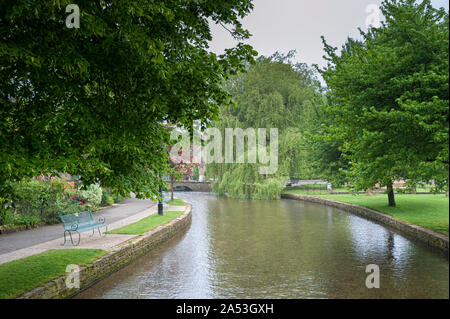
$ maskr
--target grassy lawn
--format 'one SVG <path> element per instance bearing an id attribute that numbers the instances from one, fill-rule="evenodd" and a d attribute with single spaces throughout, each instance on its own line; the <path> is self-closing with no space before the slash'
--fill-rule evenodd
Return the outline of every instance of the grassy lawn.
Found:
<path id="1" fill-rule="evenodd" d="M 335 192 L 349 192 L 350 190 L 349 188 L 345 187 L 342 187 L 338 188 L 333 188 L 332 191 Z"/>
<path id="2" fill-rule="evenodd" d="M 178 198 L 174 198 L 173 200 L 170 200 L 166 202 L 166 204 L 174 206 L 185 206 L 185 205 L 184 201 Z"/>
<path id="3" fill-rule="evenodd" d="M 298 188 L 288 188 L 290 189 L 285 189 L 281 192 L 283 193 L 290 194 L 310 195 L 317 195 L 321 194 L 325 195 L 329 193 L 327 191 L 326 189 L 318 190 L 310 190 Z"/>
<path id="4" fill-rule="evenodd" d="M 156 214 L 146 217 L 134 223 L 124 226 L 120 228 L 109 231 L 106 233 L 113 234 L 118 234 L 139 235 L 145 233 L 158 226 L 169 222 L 175 218 L 183 214 L 185 211 L 164 211 L 163 216 L 160 216 Z"/>
<path id="5" fill-rule="evenodd" d="M 282 192 L 288 194 L 312 195 L 319 194 L 324 194 L 324 195 L 328 194 L 327 190 L 322 188 L 323 189 L 309 189 L 297 187 L 292 187 L 294 188 L 288 188 L 283 190 Z M 339 188 L 334 188 L 333 187 L 332 192 L 351 192 L 350 188 L 345 187 L 341 187 Z M 419 192 L 425 192 L 430 193 L 430 188 L 417 188 L 416 191 Z M 383 190 L 376 190 L 376 192 L 383 192 Z M 400 189 L 396 191 L 400 192 Z M 363 193 L 365 192 L 361 192 L 359 193 Z"/>
<path id="6" fill-rule="evenodd" d="M 89 263 L 103 255 L 106 251 L 98 249 L 58 249 L 56 250 L 50 250 L 43 253 L 12 261 L 6 263 L 0 264 L 0 299 L 13 298 L 17 297 L 23 293 L 33 289 L 49 281 L 59 277 L 65 274 L 67 265 L 74 264 L 81 266 Z"/>
<path id="7" fill-rule="evenodd" d="M 387 203 L 387 195 L 383 194 L 379 194 L 372 196 L 362 195 L 346 195 L 318 195 L 316 196 L 357 205 L 364 206 L 382 212 L 409 223 L 431 229 L 447 236 L 449 235 L 449 198 L 444 195 L 412 194 L 396 194 L 395 196 L 397 207 L 389 207 Z"/>

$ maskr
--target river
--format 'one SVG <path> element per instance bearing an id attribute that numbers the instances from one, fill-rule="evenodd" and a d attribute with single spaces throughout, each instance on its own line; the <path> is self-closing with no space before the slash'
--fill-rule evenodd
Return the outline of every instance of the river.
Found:
<path id="1" fill-rule="evenodd" d="M 385 227 L 338 209 L 316 204 L 290 200 L 268 201 L 255 201 L 218 198 L 212 193 L 180 193 L 175 195 L 192 204 L 192 224 L 186 231 L 76 296 L 74 298 L 445 298 L 449 298 L 449 266 L 448 257 L 404 237 L 398 233 Z M 380 272 L 380 288 L 367 289 L 366 282 L 368 265 L 378 265 Z"/>

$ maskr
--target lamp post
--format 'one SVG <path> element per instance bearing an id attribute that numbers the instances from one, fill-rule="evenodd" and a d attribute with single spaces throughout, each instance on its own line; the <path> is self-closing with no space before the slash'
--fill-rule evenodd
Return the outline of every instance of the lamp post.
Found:
<path id="1" fill-rule="evenodd" d="M 161 185 L 159 185 L 159 189 L 160 197 L 158 204 L 158 215 L 161 216 L 163 215 L 163 202 L 162 204 L 163 197 Z"/>
<path id="2" fill-rule="evenodd" d="M 163 215 L 162 204 L 163 197 L 162 193 L 161 184 L 159 186 L 159 193 L 158 210 L 158 216 L 162 216 Z M 159 175 L 159 179 L 161 179 L 161 175 Z"/>

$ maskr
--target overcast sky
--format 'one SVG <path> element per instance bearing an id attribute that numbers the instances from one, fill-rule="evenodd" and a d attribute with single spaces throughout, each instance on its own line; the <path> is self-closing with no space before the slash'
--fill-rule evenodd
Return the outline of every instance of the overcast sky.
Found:
<path id="1" fill-rule="evenodd" d="M 366 22 L 371 13 L 365 12 L 369 5 L 379 5 L 381 0 L 254 0 L 254 10 L 242 21 L 244 26 L 254 36 L 248 41 L 259 54 L 268 56 L 277 51 L 285 53 L 292 49 L 297 49 L 296 61 L 325 66 L 323 47 L 320 37 L 323 35 L 329 44 L 340 48 L 345 42 L 348 36 L 359 37 L 358 27 L 366 30 Z M 226 48 L 233 47 L 237 42 L 233 40 L 229 33 L 220 26 L 212 25 L 213 40 L 210 44 L 211 51 L 220 54 Z M 448 0 L 432 0 L 433 6 L 449 9 Z"/>

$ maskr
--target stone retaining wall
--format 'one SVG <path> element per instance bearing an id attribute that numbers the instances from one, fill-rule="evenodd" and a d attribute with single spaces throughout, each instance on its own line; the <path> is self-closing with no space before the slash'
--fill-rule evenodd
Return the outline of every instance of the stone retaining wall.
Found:
<path id="1" fill-rule="evenodd" d="M 66 298 L 74 295 L 90 286 L 101 279 L 128 264 L 135 259 L 167 241 L 189 226 L 191 222 L 191 205 L 187 204 L 184 214 L 176 218 L 167 224 L 159 226 L 153 230 L 131 239 L 116 246 L 114 248 L 91 264 L 80 267 L 79 277 L 80 279 L 80 289 L 74 288 L 70 289 L 65 286 L 66 275 L 51 281 L 18 297 L 20 299 L 26 298 L 39 299 L 45 299 Z"/>
<path id="2" fill-rule="evenodd" d="M 322 204 L 338 208 L 343 210 L 390 227 L 414 239 L 421 241 L 431 247 L 439 249 L 448 255 L 449 249 L 449 237 L 435 232 L 429 229 L 414 225 L 398 220 L 391 216 L 362 206 L 340 202 L 328 199 L 311 196 L 295 194 L 282 194 L 282 198 L 289 199 L 299 200 Z"/>

